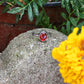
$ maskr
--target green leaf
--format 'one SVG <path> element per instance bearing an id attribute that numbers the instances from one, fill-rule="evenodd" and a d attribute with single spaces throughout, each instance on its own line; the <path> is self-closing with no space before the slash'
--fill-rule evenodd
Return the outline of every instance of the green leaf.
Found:
<path id="1" fill-rule="evenodd" d="M 2 1 L 4 0 L 0 1 L 0 5 L 2 5 L 3 2 L 4 4 L 4 1 Z"/>
<path id="2" fill-rule="evenodd" d="M 9 5 L 5 6 L 6 7 L 2 10 L 2 14 L 6 12 L 7 12 L 8 8 L 9 10 L 10 5 Z"/>
<path id="3" fill-rule="evenodd" d="M 84 19 L 84 14 L 80 13 L 79 12 L 79 17 L 82 19 Z"/>
<path id="4" fill-rule="evenodd" d="M 70 5 L 69 0 L 65 0 L 65 4 L 67 12 L 70 13 Z"/>
<path id="5" fill-rule="evenodd" d="M 16 7 L 14 8 L 10 9 L 12 10 L 7 11 L 7 13 L 15 14 L 21 12 L 22 8 L 20 7 Z"/>
<path id="6" fill-rule="evenodd" d="M 69 4 L 66 4 L 66 9 L 69 14 L 70 12 L 70 8 Z"/>
<path id="7" fill-rule="evenodd" d="M 66 0 L 67 4 L 69 4 L 69 1 L 71 0 Z"/>
<path id="8" fill-rule="evenodd" d="M 75 18 L 71 17 L 69 18 L 73 26 L 77 26 L 77 20 Z"/>
<path id="9" fill-rule="evenodd" d="M 61 4 L 64 9 L 65 7 L 65 0 L 61 0 Z"/>
<path id="10" fill-rule="evenodd" d="M 37 1 L 39 6 L 42 7 L 42 2 L 43 1 L 39 0 Z"/>
<path id="11" fill-rule="evenodd" d="M 79 17 L 79 10 L 77 6 L 76 11 L 77 17 Z"/>
<path id="12" fill-rule="evenodd" d="M 74 4 L 73 0 L 70 0 L 70 2 L 72 6 L 72 8 L 74 8 Z"/>
<path id="13" fill-rule="evenodd" d="M 78 25 L 79 29 L 81 29 L 82 26 L 84 26 L 84 21 L 80 22 Z"/>
<path id="14" fill-rule="evenodd" d="M 65 34 L 66 34 L 65 26 L 64 28 L 62 25 L 61 32 Z"/>
<path id="15" fill-rule="evenodd" d="M 70 21 L 67 20 L 66 26 L 67 36 L 70 32 Z"/>
<path id="16" fill-rule="evenodd" d="M 25 3 L 29 3 L 30 0 L 24 0 Z"/>
<path id="17" fill-rule="evenodd" d="M 84 6 L 79 8 L 81 9 L 80 10 L 81 12 L 84 11 Z"/>
<path id="18" fill-rule="evenodd" d="M 81 27 L 84 26 L 84 21 L 83 21 L 79 23 L 77 27 L 79 28 L 77 35 L 78 34 L 81 32 Z"/>
<path id="19" fill-rule="evenodd" d="M 73 31 L 74 27 L 75 26 L 71 26 L 71 33 Z"/>
<path id="20" fill-rule="evenodd" d="M 42 22 L 41 21 L 44 11 L 42 10 L 39 15 L 38 17 L 37 15 L 36 23 L 34 24 L 38 25 L 40 23 L 38 22 Z"/>
<path id="21" fill-rule="evenodd" d="M 56 30 L 57 30 L 57 27 L 55 26 L 52 27 Z"/>
<path id="22" fill-rule="evenodd" d="M 17 14 L 15 14 L 16 19 L 16 23 L 18 23 L 19 19 L 19 15 Z"/>
<path id="23" fill-rule="evenodd" d="M 28 8 L 28 16 L 30 21 L 32 22 L 33 20 L 33 14 L 31 5 L 29 5 Z"/>
<path id="24" fill-rule="evenodd" d="M 63 11 L 61 14 L 61 16 L 65 19 L 67 19 L 66 15 Z"/>
<path id="25" fill-rule="evenodd" d="M 23 15 L 24 15 L 24 9 L 23 11 L 22 9 L 21 14 L 19 19 L 21 20 Z"/>
<path id="26" fill-rule="evenodd" d="M 38 16 L 39 14 L 38 7 L 35 1 L 33 1 L 33 7 L 35 15 Z"/>
<path id="27" fill-rule="evenodd" d="M 21 6 L 23 7 L 25 5 L 23 4 L 17 0 L 15 0 L 15 4 L 16 3 Z"/>
<path id="28" fill-rule="evenodd" d="M 52 28 L 52 24 L 49 24 L 48 28 Z"/>

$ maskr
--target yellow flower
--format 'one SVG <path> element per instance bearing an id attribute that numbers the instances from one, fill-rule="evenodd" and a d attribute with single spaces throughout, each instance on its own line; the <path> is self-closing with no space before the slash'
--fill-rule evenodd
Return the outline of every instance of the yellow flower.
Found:
<path id="1" fill-rule="evenodd" d="M 61 43 L 59 46 L 60 47 L 55 47 L 52 51 L 52 57 L 61 63 L 59 63 L 60 69 L 61 70 L 59 70 L 62 75 L 63 79 L 64 77 L 64 81 L 65 83 L 76 84 L 84 84 L 84 27 L 83 25 L 80 33 L 80 34 L 77 35 L 78 29 L 77 27 L 73 29 L 73 32 L 68 36 L 67 40 L 66 40 L 62 42 Z"/>

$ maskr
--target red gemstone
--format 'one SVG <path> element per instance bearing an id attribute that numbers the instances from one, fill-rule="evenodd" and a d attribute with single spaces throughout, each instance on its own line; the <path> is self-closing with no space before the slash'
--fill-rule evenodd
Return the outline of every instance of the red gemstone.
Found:
<path id="1" fill-rule="evenodd" d="M 47 38 L 47 33 L 45 31 L 41 31 L 40 35 L 40 39 L 41 41 L 45 41 Z"/>

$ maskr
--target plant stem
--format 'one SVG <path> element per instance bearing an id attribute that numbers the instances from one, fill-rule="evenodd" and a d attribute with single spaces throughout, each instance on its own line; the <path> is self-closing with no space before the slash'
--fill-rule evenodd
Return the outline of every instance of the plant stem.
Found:
<path id="1" fill-rule="evenodd" d="M 70 18 L 70 16 L 76 11 L 74 10 L 69 14 L 68 18 Z"/>
<path id="2" fill-rule="evenodd" d="M 33 1 L 30 1 L 27 5 L 23 7 L 24 8 L 28 7 L 28 5 L 29 5 L 35 0 L 31 0 Z"/>
<path id="3" fill-rule="evenodd" d="M 15 5 L 10 4 L 12 3 L 6 2 L 8 4 L 13 7 Z"/>

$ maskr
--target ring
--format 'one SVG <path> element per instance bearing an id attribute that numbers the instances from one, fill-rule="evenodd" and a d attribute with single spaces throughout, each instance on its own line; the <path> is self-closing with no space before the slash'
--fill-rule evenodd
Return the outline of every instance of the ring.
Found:
<path id="1" fill-rule="evenodd" d="M 38 36 L 41 42 L 43 42 L 47 40 L 47 32 L 43 30 L 39 33 L 36 33 L 32 32 L 33 37 L 34 36 Z"/>

